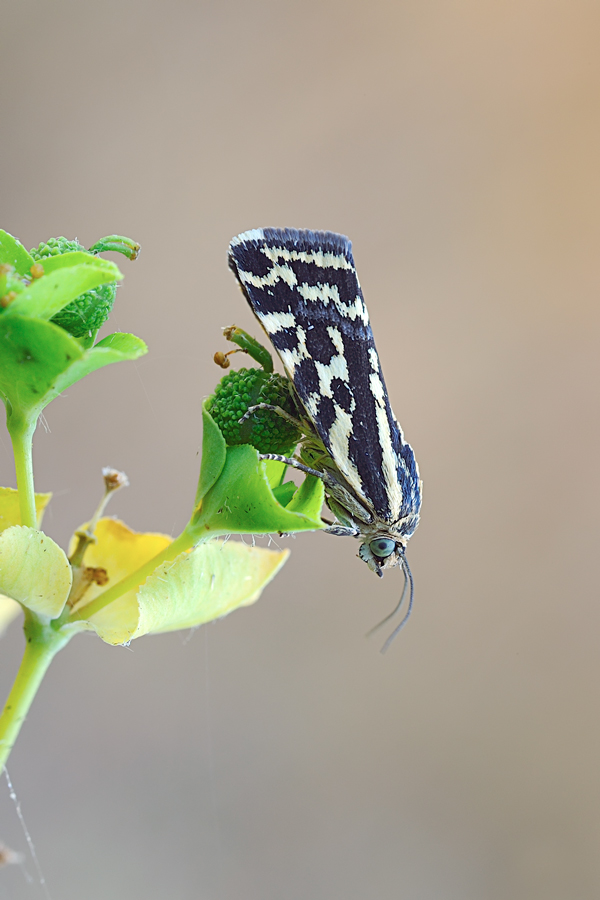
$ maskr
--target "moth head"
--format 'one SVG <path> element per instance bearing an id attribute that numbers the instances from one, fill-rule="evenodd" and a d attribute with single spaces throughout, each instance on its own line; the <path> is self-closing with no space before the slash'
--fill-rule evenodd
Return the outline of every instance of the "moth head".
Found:
<path id="1" fill-rule="evenodd" d="M 403 544 L 386 535 L 373 537 L 370 541 L 361 544 L 358 556 L 366 562 L 370 569 L 381 577 L 384 569 L 391 568 L 400 564 L 403 557 L 405 548 Z"/>

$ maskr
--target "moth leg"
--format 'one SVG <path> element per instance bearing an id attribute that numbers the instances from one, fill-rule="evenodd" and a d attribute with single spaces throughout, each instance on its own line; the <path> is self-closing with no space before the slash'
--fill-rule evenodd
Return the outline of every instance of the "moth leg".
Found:
<path id="1" fill-rule="evenodd" d="M 288 413 L 280 407 L 265 403 L 260 403 L 253 406 L 249 407 L 242 417 L 238 420 L 238 424 L 244 423 L 255 412 L 259 410 L 267 410 L 275 412 L 278 415 L 295 426 L 299 431 L 304 432 L 305 428 L 300 421 Z"/>
<path id="2" fill-rule="evenodd" d="M 275 454 L 259 454 L 259 459 L 264 460 L 272 460 L 280 462 L 304 472 L 309 475 L 312 475 L 322 480 L 326 485 L 335 484 L 334 480 L 328 473 L 319 471 L 311 468 L 293 458 Z"/>
<path id="3" fill-rule="evenodd" d="M 364 523 L 369 524 L 373 521 L 373 517 L 363 505 L 332 476 L 326 471 L 321 471 L 308 467 L 296 459 L 276 454 L 259 454 L 259 459 L 272 460 L 278 461 L 311 475 L 319 478 L 323 481 L 331 496 L 327 498 L 327 502 L 333 512 L 343 525 L 347 524 L 352 528 L 352 522 L 355 518 Z M 353 528 L 352 534 L 358 533 L 359 529 Z"/>
<path id="4" fill-rule="evenodd" d="M 371 524 L 373 520 L 373 516 L 357 499 L 338 482 L 334 480 L 333 486 L 329 485 L 331 496 L 326 500 L 331 510 L 342 523 L 350 526 L 355 525 L 355 520 L 367 524 Z"/>
<path id="5" fill-rule="evenodd" d="M 356 528 L 339 524 L 332 524 L 327 525 L 329 526 L 323 530 L 327 533 L 338 536 L 351 537 L 360 537 L 360 532 Z"/>
<path id="6" fill-rule="evenodd" d="M 338 522 L 333 522 L 321 516 L 321 520 L 328 526 L 322 530 L 326 533 L 338 536 L 353 537 L 359 537 L 360 533 L 358 529 L 350 525 L 346 525 Z"/>

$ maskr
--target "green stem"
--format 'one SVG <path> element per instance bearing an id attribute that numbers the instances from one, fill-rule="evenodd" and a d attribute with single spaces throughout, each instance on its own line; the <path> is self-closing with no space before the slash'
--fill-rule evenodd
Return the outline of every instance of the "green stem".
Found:
<path id="1" fill-rule="evenodd" d="M 139 588 L 161 563 L 173 560 L 182 553 L 198 543 L 197 533 L 186 528 L 179 537 L 174 540 L 158 554 L 138 569 L 99 595 L 92 601 L 80 607 L 71 614 L 68 621 L 72 622 L 87 619 L 104 608 L 127 592 Z"/>
<path id="2" fill-rule="evenodd" d="M 33 528 L 37 528 L 37 518 L 36 513 L 32 453 L 33 435 L 37 422 L 34 418 L 33 423 L 9 421 L 7 423 L 12 440 L 15 463 L 17 486 L 19 497 L 21 520 L 21 524 Z"/>
<path id="3" fill-rule="evenodd" d="M 57 632 L 52 626 L 41 621 L 37 616 L 26 610 L 25 615 L 24 631 L 26 643 L 23 658 L 14 683 L 0 718 L 0 772 L 4 767 L 34 698 L 51 661 L 56 653 L 61 649 L 76 632 L 75 628 Z"/>

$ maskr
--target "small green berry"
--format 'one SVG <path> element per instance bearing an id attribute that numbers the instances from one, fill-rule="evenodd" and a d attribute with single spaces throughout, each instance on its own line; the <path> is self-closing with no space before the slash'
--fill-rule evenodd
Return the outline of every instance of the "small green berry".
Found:
<path id="1" fill-rule="evenodd" d="M 279 407 L 292 416 L 297 417 L 297 411 L 291 396 L 287 379 L 276 373 L 269 373 L 257 368 L 242 368 L 228 374 L 220 381 L 207 405 L 208 411 L 220 429 L 228 445 L 251 444 L 261 453 L 270 453 L 290 455 L 301 437 L 301 433 L 295 425 L 272 410 L 258 410 L 240 425 L 239 420 L 251 406 L 263 403 Z"/>

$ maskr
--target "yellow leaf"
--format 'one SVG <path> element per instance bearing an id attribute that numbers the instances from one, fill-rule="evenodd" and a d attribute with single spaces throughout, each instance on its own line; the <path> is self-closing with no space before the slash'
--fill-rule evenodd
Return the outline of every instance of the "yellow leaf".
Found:
<path id="1" fill-rule="evenodd" d="M 159 566 L 136 593 L 131 591 L 91 617 L 89 623 L 104 641 L 113 644 L 122 644 L 148 633 L 157 633 L 193 627 L 223 616 L 237 608 L 254 602 L 285 561 L 289 553 L 250 547 L 238 542 L 210 541 Z M 97 543 L 91 546 L 86 553 L 85 565 L 106 568 L 112 585 L 138 568 L 167 546 L 171 539 L 161 534 L 137 534 L 115 519 L 101 519 L 96 530 Z M 103 591 L 94 584 L 86 594 L 83 602 L 87 603 Z"/>
<path id="2" fill-rule="evenodd" d="M 173 541 L 171 537 L 160 533 L 139 533 L 132 530 L 121 521 L 117 519 L 105 517 L 99 520 L 94 533 L 97 540 L 87 548 L 83 564 L 95 568 L 104 568 L 108 576 L 108 587 L 114 585 L 149 561 Z M 101 636 L 102 623 L 106 621 L 106 628 L 118 638 L 108 642 L 117 644 L 127 642 L 138 624 L 138 605 L 135 591 L 130 591 L 116 600 L 107 609 L 95 615 L 91 623 Z M 92 584 L 76 608 L 89 603 L 104 591 L 107 587 Z M 72 537 L 70 554 L 76 545 L 76 538 Z M 83 525 L 80 530 L 84 532 L 87 526 Z"/>
<path id="3" fill-rule="evenodd" d="M 0 487 L 0 532 L 13 525 L 17 525 L 21 524 L 21 520 L 19 502 L 19 494 L 17 490 L 5 487 Z M 41 525 L 44 511 L 52 496 L 51 493 L 35 494 L 35 500 L 38 529 Z"/>
<path id="4" fill-rule="evenodd" d="M 150 560 L 172 542 L 172 537 L 159 533 L 139 533 L 132 530 L 121 521 L 114 518 L 104 517 L 99 520 L 94 532 L 96 540 L 86 550 L 84 564 L 91 567 L 106 569 L 109 579 L 108 586 L 115 584 Z M 106 588 L 93 584 L 85 594 L 84 602 L 88 603 Z M 73 553 L 76 543 L 76 537 L 72 537 L 69 553 Z M 86 531 L 87 524 L 80 527 L 80 531 Z"/>
<path id="5" fill-rule="evenodd" d="M 172 563 L 164 563 L 148 578 L 138 593 L 140 612 L 139 623 L 134 638 L 150 632 L 155 633 L 193 627 L 221 617 L 242 606 L 250 605 L 258 599 L 263 589 L 279 570 L 289 556 L 289 550 L 277 551 L 248 546 L 240 542 L 214 540 L 198 546 L 189 553 L 183 554 Z"/>

